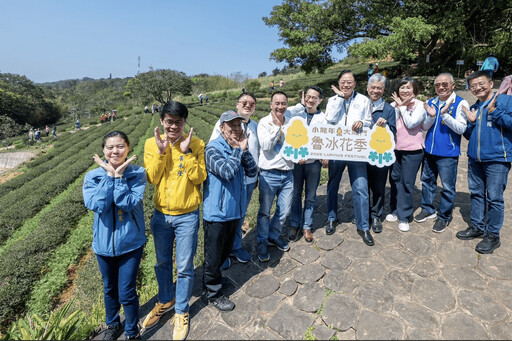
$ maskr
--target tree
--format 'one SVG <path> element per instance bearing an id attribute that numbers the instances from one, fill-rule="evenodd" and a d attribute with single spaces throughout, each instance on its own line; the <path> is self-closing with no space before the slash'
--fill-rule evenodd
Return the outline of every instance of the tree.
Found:
<path id="1" fill-rule="evenodd" d="M 267 76 L 267 72 L 263 71 L 265 72 L 260 72 L 262 73 L 258 74 L 258 78 L 264 77 Z"/>
<path id="2" fill-rule="evenodd" d="M 259 81 L 255 80 L 252 80 L 247 83 L 246 88 L 247 91 L 253 93 L 257 92 L 261 87 L 261 83 Z"/>
<path id="3" fill-rule="evenodd" d="M 158 69 L 140 74 L 133 79 L 129 81 L 126 87 L 127 92 L 140 99 L 143 101 L 148 101 L 155 100 L 161 103 L 164 103 L 172 99 L 173 95 L 180 94 L 187 96 L 191 94 L 192 82 L 188 76 L 185 73 L 178 71 L 166 69 Z"/>
<path id="4" fill-rule="evenodd" d="M 412 55 L 422 65 L 427 54 L 431 55 L 431 64 L 441 65 L 452 65 L 456 59 L 468 59 L 483 58 L 488 52 L 493 51 L 500 56 L 505 65 L 512 65 L 512 8 L 510 0 L 453 0 L 448 2 L 439 0 L 424 1 L 412 0 L 360 0 L 355 2 L 351 0 L 285 0 L 282 4 L 274 7 L 269 16 L 262 19 L 267 26 L 278 26 L 280 38 L 287 47 L 277 49 L 271 53 L 271 58 L 279 62 L 286 61 L 290 66 L 299 65 L 306 72 L 317 70 L 322 72 L 333 63 L 332 48 L 341 52 L 356 41 L 364 40 L 350 53 L 380 58 L 389 54 L 409 61 Z"/>

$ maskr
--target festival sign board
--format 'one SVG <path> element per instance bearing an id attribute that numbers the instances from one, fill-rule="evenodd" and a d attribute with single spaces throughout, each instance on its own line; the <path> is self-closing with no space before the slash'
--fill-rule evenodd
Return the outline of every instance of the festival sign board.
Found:
<path id="1" fill-rule="evenodd" d="M 354 132 L 350 126 L 325 124 L 321 125 L 316 124 L 308 126 L 306 120 L 301 117 L 293 117 L 283 129 L 284 137 L 284 141 L 281 150 L 281 154 L 286 160 L 290 160 L 297 163 L 301 160 L 314 159 L 320 159 L 355 161 L 366 162 L 379 167 L 389 166 L 393 164 L 395 160 L 394 150 L 395 146 L 394 136 L 387 125 L 383 126 L 374 125 L 373 129 L 367 128 L 363 128 L 358 132 Z"/>

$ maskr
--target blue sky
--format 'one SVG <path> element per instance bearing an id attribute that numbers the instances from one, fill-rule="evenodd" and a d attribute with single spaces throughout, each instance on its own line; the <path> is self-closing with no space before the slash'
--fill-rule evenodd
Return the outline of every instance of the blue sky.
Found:
<path id="1" fill-rule="evenodd" d="M 157 69 L 173 69 L 185 72 L 189 76 L 201 73 L 216 74 L 227 76 L 234 72 L 240 72 L 254 78 L 262 71 L 269 73 L 276 67 L 282 68 L 285 64 L 269 60 L 270 53 L 275 49 L 283 46 L 279 39 L 277 27 L 267 27 L 261 18 L 269 15 L 273 7 L 282 3 L 276 0 L 202 0 L 154 0 L 146 1 L 124 0 L 0 0 L 0 72 L 22 74 L 36 83 L 87 77 L 97 78 L 118 77 L 129 77 L 137 74 L 139 55 L 141 59 L 140 72 L 147 72 L 150 65 Z"/>

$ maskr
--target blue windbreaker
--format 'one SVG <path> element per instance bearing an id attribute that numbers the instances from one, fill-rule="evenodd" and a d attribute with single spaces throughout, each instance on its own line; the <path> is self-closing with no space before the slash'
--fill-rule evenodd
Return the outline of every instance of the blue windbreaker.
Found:
<path id="1" fill-rule="evenodd" d="M 487 108 L 490 101 L 481 102 L 477 101 L 470 109 L 477 109 L 477 120 L 473 123 L 468 123 L 464 136 L 469 140 L 467 153 L 468 157 L 480 162 L 488 162 L 492 161 L 507 162 L 512 162 L 512 96 L 504 95 L 499 95 L 496 102 L 495 110 L 489 115 Z"/>
<path id="2" fill-rule="evenodd" d="M 146 184 L 146 173 L 144 168 L 131 164 L 124 170 L 122 179 L 115 179 L 107 175 L 106 171 L 100 167 L 90 171 L 86 174 L 83 186 L 83 194 L 85 206 L 94 212 L 92 249 L 97 255 L 115 257 L 133 251 L 144 245 L 146 241 L 143 205 L 142 199 Z"/>

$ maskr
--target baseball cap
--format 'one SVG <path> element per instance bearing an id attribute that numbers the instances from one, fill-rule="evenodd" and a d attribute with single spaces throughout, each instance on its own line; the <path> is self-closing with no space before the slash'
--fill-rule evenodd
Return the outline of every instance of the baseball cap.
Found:
<path id="1" fill-rule="evenodd" d="M 234 119 L 243 119 L 238 113 L 232 110 L 229 110 L 225 112 L 220 116 L 220 124 L 222 124 L 225 122 L 230 121 Z"/>

